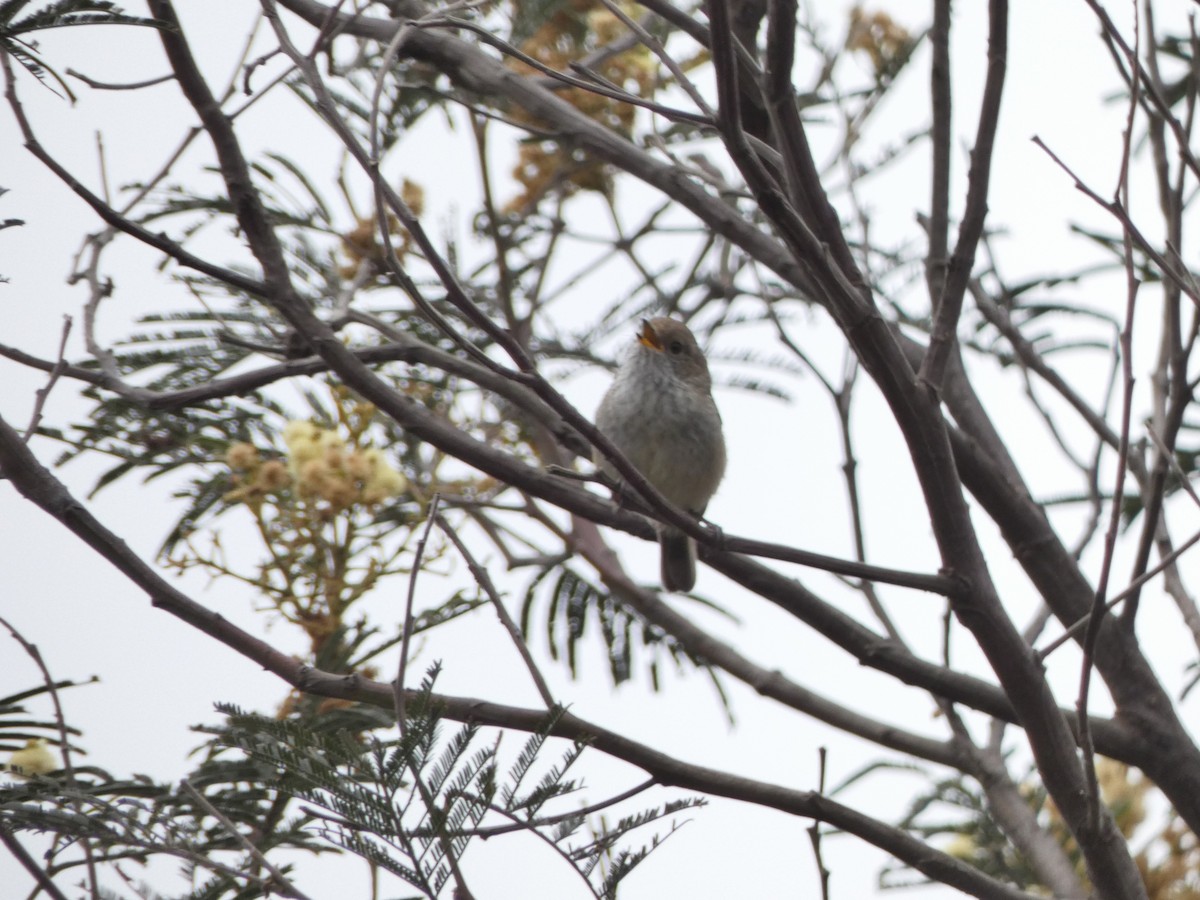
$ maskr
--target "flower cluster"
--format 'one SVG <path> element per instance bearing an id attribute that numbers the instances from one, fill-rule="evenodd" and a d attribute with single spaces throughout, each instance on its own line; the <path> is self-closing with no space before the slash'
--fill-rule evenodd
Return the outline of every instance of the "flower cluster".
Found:
<path id="1" fill-rule="evenodd" d="M 287 487 L 291 481 L 286 465 L 278 459 L 263 460 L 256 447 L 249 443 L 239 442 L 230 446 L 226 453 L 226 463 L 234 471 L 233 482 L 234 486 L 223 498 L 230 503 L 243 502 L 257 509 L 266 497 Z"/>
<path id="2" fill-rule="evenodd" d="M 307 421 L 292 421 L 284 428 L 285 459 L 263 459 L 257 448 L 245 442 L 233 444 L 226 453 L 226 462 L 234 473 L 234 487 L 224 496 L 227 502 L 242 502 L 258 508 L 265 498 L 291 486 L 300 499 L 323 501 L 335 510 L 344 510 L 356 504 L 373 506 L 402 493 L 408 485 L 404 476 L 392 467 L 379 449 L 348 446 L 340 434 Z"/>
<path id="3" fill-rule="evenodd" d="M 252 548 L 239 532 L 235 553 L 215 529 L 206 542 L 189 533 L 167 563 L 180 572 L 199 567 L 210 575 L 233 578 L 249 587 L 287 622 L 303 630 L 311 645 L 309 659 L 336 673 L 378 674 L 367 663 L 361 647 L 370 631 L 366 618 L 351 617 L 355 604 L 373 591 L 383 579 L 412 572 L 414 530 L 410 521 L 422 503 L 419 486 L 411 485 L 392 459 L 402 459 L 404 435 L 380 420 L 376 407 L 343 385 L 330 384 L 331 404 L 315 408 L 319 420 L 288 420 L 276 436 L 276 446 L 270 450 L 242 440 L 227 447 L 224 458 L 228 472 L 203 483 L 205 500 L 211 484 L 228 484 L 219 514 L 235 510 L 249 517 L 261 546 L 257 561 L 248 561 L 245 551 Z M 338 705 L 292 694 L 280 713 L 287 716 L 298 709 L 325 711 Z M 436 547 L 423 554 L 425 559 L 437 558 Z M 378 448 L 385 442 L 398 453 Z"/>
<path id="4" fill-rule="evenodd" d="M 355 504 L 376 505 L 403 492 L 407 485 L 404 476 L 390 465 L 379 449 L 348 446 L 339 434 L 306 421 L 292 421 L 284 428 L 283 437 L 287 453 L 287 470 L 299 495 L 304 498 L 318 498 L 338 509 L 344 509 Z"/>
<path id="5" fill-rule="evenodd" d="M 55 754 L 48 748 L 48 742 L 44 739 L 28 739 L 23 749 L 13 752 L 8 763 L 8 770 L 18 777 L 26 777 L 36 775 L 43 775 L 62 768 L 61 763 Z"/>
<path id="6" fill-rule="evenodd" d="M 893 75 L 910 53 L 914 45 L 912 35 L 883 11 L 869 12 L 856 5 L 850 12 L 849 28 L 845 44 L 847 50 L 865 52 L 871 60 L 877 77 L 881 79 Z"/>
<path id="7" fill-rule="evenodd" d="M 355 226 L 352 230 L 342 235 L 342 251 L 350 262 L 339 268 L 339 274 L 348 279 L 355 278 L 364 263 L 369 263 L 378 270 L 385 266 L 385 249 L 379 237 L 379 223 L 377 214 L 369 217 L 357 217 Z M 392 245 L 398 259 L 403 259 L 411 248 L 412 237 L 393 213 L 388 212 L 386 217 Z M 400 197 L 415 217 L 421 217 L 425 204 L 424 190 L 420 185 L 406 178 L 402 182 Z"/>
<path id="8" fill-rule="evenodd" d="M 549 68 L 567 72 L 571 64 L 601 46 L 606 46 L 628 32 L 622 20 L 596 0 L 563 0 L 519 46 L 522 53 Z M 533 206 L 550 187 L 561 185 L 568 190 L 579 189 L 610 193 L 612 177 L 602 162 L 585 156 L 568 145 L 552 140 L 526 140 L 521 143 L 513 176 L 525 189 L 505 206 L 506 212 L 519 212 Z M 595 71 L 610 83 L 642 97 L 651 97 L 658 87 L 658 65 L 650 51 L 639 44 L 626 51 L 608 56 L 593 64 Z M 566 88 L 558 95 L 590 118 L 623 135 L 631 135 L 638 107 L 585 88 Z M 518 107 L 508 113 L 519 123 L 545 127 L 545 123 Z M 538 70 L 521 59 L 510 59 L 505 63 L 522 74 L 538 74 Z M 630 14 L 637 15 L 634 4 L 627 4 Z M 517 13 L 528 15 L 517 2 Z"/>

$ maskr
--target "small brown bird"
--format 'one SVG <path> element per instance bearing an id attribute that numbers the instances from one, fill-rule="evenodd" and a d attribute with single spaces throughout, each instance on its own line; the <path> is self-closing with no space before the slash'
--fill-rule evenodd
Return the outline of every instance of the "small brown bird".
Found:
<path id="1" fill-rule="evenodd" d="M 701 516 L 725 473 L 726 455 L 721 418 L 711 394 L 711 379 L 706 361 L 691 331 L 681 322 L 666 317 L 643 320 L 641 330 L 595 415 L 597 427 L 667 500 L 697 516 Z M 658 524 L 661 553 L 662 586 L 669 591 L 687 591 L 694 587 L 696 547 L 692 538 L 669 526 Z M 597 463 L 612 476 L 618 474 L 598 456 Z"/>

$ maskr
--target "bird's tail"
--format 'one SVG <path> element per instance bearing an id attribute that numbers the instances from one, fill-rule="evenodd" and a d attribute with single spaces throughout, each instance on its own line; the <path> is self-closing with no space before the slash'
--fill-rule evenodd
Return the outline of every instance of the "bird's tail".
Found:
<path id="1" fill-rule="evenodd" d="M 661 554 L 661 577 L 663 588 L 670 592 L 692 590 L 696 580 L 696 548 L 694 540 L 681 532 L 672 529 L 665 530 L 660 534 Z"/>

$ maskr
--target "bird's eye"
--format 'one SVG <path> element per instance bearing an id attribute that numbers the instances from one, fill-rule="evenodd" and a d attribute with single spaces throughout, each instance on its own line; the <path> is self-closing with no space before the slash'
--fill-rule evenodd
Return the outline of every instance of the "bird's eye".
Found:
<path id="1" fill-rule="evenodd" d="M 678 341 L 674 341 L 670 343 L 669 348 L 670 352 L 675 355 L 682 353 L 684 348 L 682 342 Z"/>

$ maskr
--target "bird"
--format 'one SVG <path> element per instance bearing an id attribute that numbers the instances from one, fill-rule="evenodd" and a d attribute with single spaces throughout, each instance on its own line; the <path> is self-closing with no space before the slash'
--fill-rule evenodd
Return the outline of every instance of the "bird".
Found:
<path id="1" fill-rule="evenodd" d="M 712 383 L 706 359 L 690 329 L 682 322 L 668 317 L 643 319 L 633 347 L 627 353 L 598 408 L 594 424 L 668 501 L 700 518 L 724 476 L 727 458 L 721 417 L 711 393 Z M 661 551 L 661 583 L 668 592 L 692 590 L 696 581 L 696 548 L 694 540 L 672 526 L 656 523 Z M 594 459 L 605 474 L 619 478 L 615 469 L 597 452 Z"/>

